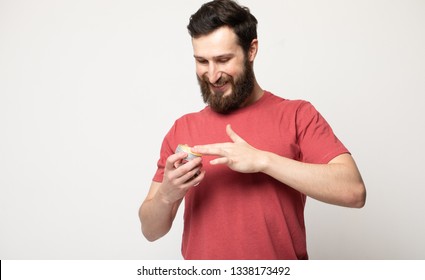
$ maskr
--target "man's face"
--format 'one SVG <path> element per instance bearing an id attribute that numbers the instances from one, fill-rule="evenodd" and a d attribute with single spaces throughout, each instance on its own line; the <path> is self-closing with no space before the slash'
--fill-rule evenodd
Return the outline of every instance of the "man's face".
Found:
<path id="1" fill-rule="evenodd" d="M 192 40 L 196 62 L 196 71 L 202 94 L 204 101 L 216 112 L 226 114 L 240 107 L 252 93 L 255 79 L 252 67 L 252 62 L 237 43 L 237 36 L 229 27 L 223 27 L 216 30 L 212 33 Z"/>

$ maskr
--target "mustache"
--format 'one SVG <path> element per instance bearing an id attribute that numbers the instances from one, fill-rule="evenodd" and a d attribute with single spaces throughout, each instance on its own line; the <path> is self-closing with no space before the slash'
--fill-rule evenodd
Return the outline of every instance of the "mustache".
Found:
<path id="1" fill-rule="evenodd" d="M 208 77 L 207 73 L 204 73 L 201 78 L 202 82 L 206 83 L 206 84 L 218 87 L 222 86 L 228 82 L 231 82 L 233 85 L 233 77 L 224 73 L 222 73 L 222 74 L 218 80 L 214 83 L 211 83 Z"/>

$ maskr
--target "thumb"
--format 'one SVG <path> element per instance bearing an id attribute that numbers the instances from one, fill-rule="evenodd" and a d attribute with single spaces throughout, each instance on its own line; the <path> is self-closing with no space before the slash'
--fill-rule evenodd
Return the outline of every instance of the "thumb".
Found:
<path id="1" fill-rule="evenodd" d="M 226 127 L 226 132 L 227 134 L 231 139 L 234 143 L 241 142 L 245 142 L 244 139 L 243 139 L 232 130 L 234 129 L 232 129 L 230 124 L 229 123 Z"/>

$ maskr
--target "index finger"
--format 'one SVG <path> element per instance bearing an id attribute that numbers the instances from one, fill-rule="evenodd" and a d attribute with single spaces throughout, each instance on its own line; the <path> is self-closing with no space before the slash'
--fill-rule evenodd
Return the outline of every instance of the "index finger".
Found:
<path id="1" fill-rule="evenodd" d="M 174 168 L 176 162 L 182 161 L 183 159 L 187 157 L 187 153 L 183 152 L 179 152 L 171 155 L 167 158 L 165 167 L 166 169 L 170 169 Z"/>
<path id="2" fill-rule="evenodd" d="M 227 143 L 215 143 L 217 144 L 198 145 L 193 147 L 192 150 L 193 152 L 200 153 L 204 155 L 224 156 L 225 155 L 225 151 L 224 150 L 227 145 Z"/>

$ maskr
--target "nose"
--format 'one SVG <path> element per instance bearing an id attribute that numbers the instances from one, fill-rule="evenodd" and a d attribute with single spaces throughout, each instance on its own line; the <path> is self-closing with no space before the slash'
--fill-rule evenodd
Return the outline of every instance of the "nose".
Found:
<path id="1" fill-rule="evenodd" d="M 221 78 L 222 72 L 220 71 L 215 63 L 210 63 L 209 66 L 207 74 L 209 81 L 212 84 L 214 84 Z"/>

